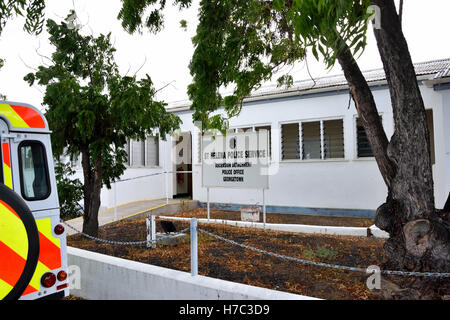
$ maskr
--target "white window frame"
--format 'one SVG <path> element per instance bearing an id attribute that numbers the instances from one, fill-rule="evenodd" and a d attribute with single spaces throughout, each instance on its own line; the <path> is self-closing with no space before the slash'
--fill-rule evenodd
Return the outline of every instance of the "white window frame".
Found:
<path id="1" fill-rule="evenodd" d="M 136 140 L 130 139 L 127 140 L 130 142 L 130 146 L 129 155 L 128 153 L 129 160 L 127 164 L 125 166 L 128 168 L 137 168 L 135 169 L 144 168 L 160 168 L 160 139 L 158 136 L 158 142 L 156 143 L 158 150 L 158 164 L 156 165 L 151 165 L 149 164 L 148 153 L 148 149 L 147 140 L 150 138 L 156 138 L 157 134 L 153 135 L 155 136 L 146 136 L 146 138 L 143 144 L 145 149 L 141 152 L 144 152 L 144 165 L 137 166 L 133 165 L 133 145 L 131 142 Z"/>
<path id="2" fill-rule="evenodd" d="M 297 163 L 326 162 L 343 162 L 348 161 L 347 154 L 345 147 L 346 142 L 345 139 L 345 116 L 341 115 L 339 116 L 330 117 L 322 118 L 314 118 L 298 120 L 291 121 L 287 121 L 279 122 L 278 128 L 280 133 L 279 142 L 279 148 L 280 162 L 285 163 Z M 344 154 L 344 158 L 331 158 L 325 159 L 324 146 L 324 122 L 333 120 L 341 120 L 343 127 L 342 131 Z M 320 127 L 321 159 L 303 159 L 303 149 L 302 138 L 303 134 L 302 129 L 302 123 L 307 123 L 311 122 L 320 122 Z M 293 159 L 283 160 L 282 147 L 282 126 L 288 124 L 293 124 L 298 122 L 299 128 L 299 145 L 300 159 Z"/>
<path id="3" fill-rule="evenodd" d="M 354 135 L 353 149 L 354 155 L 353 160 L 360 161 L 376 161 L 375 157 L 374 156 L 370 157 L 358 157 L 358 139 L 357 124 L 357 120 L 359 117 L 359 115 L 354 113 L 353 118 L 353 137 Z M 385 127 L 385 118 L 384 113 L 380 112 L 379 111 L 379 116 L 381 117 L 383 129 L 386 130 Z"/>

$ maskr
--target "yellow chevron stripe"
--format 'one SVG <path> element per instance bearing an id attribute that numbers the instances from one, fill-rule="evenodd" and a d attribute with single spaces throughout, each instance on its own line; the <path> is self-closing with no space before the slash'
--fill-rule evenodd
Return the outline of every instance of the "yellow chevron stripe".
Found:
<path id="1" fill-rule="evenodd" d="M 59 238 L 55 238 L 52 234 L 52 231 L 51 220 L 49 217 L 48 219 L 44 219 L 36 220 L 36 224 L 39 231 L 41 233 L 49 240 L 59 248 L 61 247 L 60 240 Z"/>
<path id="2" fill-rule="evenodd" d="M 28 238 L 27 233 L 22 221 L 15 215 L 8 210 L 4 205 L 0 203 L 0 241 L 2 242 L 21 257 L 26 260 L 28 253 Z"/>
<path id="3" fill-rule="evenodd" d="M 3 163 L 4 170 L 4 184 L 11 189 L 13 189 L 12 176 L 11 172 L 11 168 L 5 163 Z"/>
<path id="4" fill-rule="evenodd" d="M 2 300 L 13 288 L 13 287 L 1 279 L 0 280 L 0 300 Z"/>
<path id="5" fill-rule="evenodd" d="M 43 235 L 49 240 L 53 243 L 60 248 L 60 239 L 54 238 L 51 231 L 52 231 L 51 224 L 51 218 L 36 220 L 36 224 L 39 231 Z M 39 291 L 41 286 L 41 282 L 40 282 L 42 275 L 51 270 L 40 261 L 39 260 L 36 269 L 30 282 L 30 286 Z"/>
<path id="6" fill-rule="evenodd" d="M 11 123 L 14 127 L 27 128 L 29 128 L 29 126 L 14 110 L 10 105 L 6 104 L 0 104 L 0 113 L 6 116 L 7 118 Z"/>

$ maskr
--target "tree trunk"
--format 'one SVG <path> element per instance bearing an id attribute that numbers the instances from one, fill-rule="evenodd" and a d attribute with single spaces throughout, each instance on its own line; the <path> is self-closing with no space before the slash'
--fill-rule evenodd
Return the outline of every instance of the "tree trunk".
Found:
<path id="1" fill-rule="evenodd" d="M 98 213 L 100 206 L 100 197 L 102 185 L 102 161 L 100 156 L 95 161 L 95 165 L 91 166 L 91 157 L 87 147 L 82 149 L 82 163 L 84 178 L 84 205 L 83 228 L 82 232 L 95 237 L 98 237 Z"/>
<path id="2" fill-rule="evenodd" d="M 375 101 L 370 88 L 359 67 L 346 44 L 342 42 L 340 45 L 342 49 L 338 52 L 337 57 L 350 88 L 350 92 L 353 98 L 359 116 L 361 120 L 372 148 L 374 156 L 382 176 L 389 189 L 392 180 L 395 174 L 395 167 L 387 155 L 387 150 L 389 142 L 384 130 L 376 105 Z"/>
<path id="3" fill-rule="evenodd" d="M 426 119 L 425 107 L 421 94 L 409 50 L 401 28 L 400 21 L 393 0 L 372 0 L 373 4 L 379 6 L 381 10 L 381 29 L 375 29 L 375 35 L 389 86 L 394 117 L 395 131 L 387 150 L 389 159 L 396 164 L 396 172 L 390 188 L 390 197 L 385 207 L 378 210 L 376 222 L 378 226 L 390 233 L 391 237 L 387 242 L 385 247 L 391 266 L 410 270 L 433 271 L 443 271 L 448 272 L 450 268 L 450 235 L 449 220 L 437 214 L 434 204 L 434 193 L 430 147 L 430 139 Z"/>
<path id="4" fill-rule="evenodd" d="M 438 213 L 434 206 L 434 193 L 429 138 L 425 109 L 412 61 L 393 0 L 372 0 L 372 4 L 381 8 L 381 29 L 374 29 L 377 43 L 389 86 L 393 111 L 395 128 L 394 135 L 389 143 L 386 137 L 370 89 L 351 53 L 345 45 L 338 55 L 338 60 L 342 67 L 355 102 L 358 113 L 361 118 L 381 173 L 388 188 L 387 202 L 378 208 L 375 223 L 381 229 L 389 233 L 390 237 L 386 242 L 384 248 L 388 261 L 384 268 L 414 271 L 450 272 L 450 225 L 448 215 Z M 439 279 L 407 278 L 403 285 L 408 287 L 398 296 L 402 298 L 416 298 L 433 297 L 441 285 Z"/>

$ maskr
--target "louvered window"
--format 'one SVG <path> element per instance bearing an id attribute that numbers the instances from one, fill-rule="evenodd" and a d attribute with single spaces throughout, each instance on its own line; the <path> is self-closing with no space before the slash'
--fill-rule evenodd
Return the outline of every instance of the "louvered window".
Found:
<path id="1" fill-rule="evenodd" d="M 291 160 L 300 159 L 299 140 L 299 123 L 294 123 L 290 124 L 282 124 L 282 160 Z"/>
<path id="2" fill-rule="evenodd" d="M 323 139 L 324 159 L 332 159 L 343 158 L 345 157 L 344 148 L 343 123 L 343 119 L 335 120 L 323 121 Z"/>
<path id="3" fill-rule="evenodd" d="M 255 131 L 257 132 L 263 130 L 267 130 L 268 132 L 268 136 L 269 140 L 268 144 L 269 152 L 269 157 L 273 156 L 272 155 L 271 149 L 272 151 L 271 144 L 271 126 L 258 126 L 260 127 L 255 127 Z"/>
<path id="4" fill-rule="evenodd" d="M 281 128 L 282 134 L 282 160 L 314 160 L 337 159 L 341 159 L 345 158 L 344 144 L 343 119 L 330 120 L 310 121 L 288 124 L 283 124 Z"/>
<path id="5" fill-rule="evenodd" d="M 126 164 L 131 167 L 150 167 L 159 166 L 159 138 L 151 136 L 144 141 L 132 140 L 127 142 L 125 148 L 128 156 Z"/>
<path id="6" fill-rule="evenodd" d="M 132 154 L 131 161 L 131 166 L 134 167 L 141 167 L 145 165 L 145 142 L 132 140 L 131 145 L 131 150 Z"/>
<path id="7" fill-rule="evenodd" d="M 359 158 L 363 158 L 374 157 L 374 156 L 371 145 L 369 141 L 361 120 L 358 117 L 356 120 L 357 142 L 357 157 Z M 381 116 L 379 120 L 382 120 Z"/>
<path id="8" fill-rule="evenodd" d="M 317 159 L 321 159 L 321 126 L 319 121 L 314 122 L 306 122 L 302 123 L 302 159 L 305 160 Z"/>
<path id="9" fill-rule="evenodd" d="M 159 166 L 159 139 L 156 137 L 148 137 L 147 142 L 146 140 L 147 147 L 146 151 L 147 155 L 147 159 L 146 166 L 151 166 L 149 167 L 155 166 Z"/>

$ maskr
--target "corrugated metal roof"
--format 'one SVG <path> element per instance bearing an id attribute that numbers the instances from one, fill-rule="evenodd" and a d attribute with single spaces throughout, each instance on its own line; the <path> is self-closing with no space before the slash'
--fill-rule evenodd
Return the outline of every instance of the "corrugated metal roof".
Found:
<path id="1" fill-rule="evenodd" d="M 247 99 L 251 100 L 261 98 L 268 96 L 296 93 L 303 94 L 307 93 L 308 91 L 321 89 L 326 91 L 327 87 L 331 90 L 341 87 L 349 86 L 343 74 L 329 76 L 321 77 L 313 80 L 311 79 L 295 81 L 291 87 L 287 88 L 283 87 L 279 87 L 275 84 L 265 85 L 253 92 Z M 450 77 L 450 58 L 443 59 L 419 63 L 414 64 L 417 77 L 430 76 L 426 79 L 439 79 L 447 77 Z M 363 73 L 366 79 L 369 84 L 386 80 L 384 69 L 377 69 L 365 71 Z M 190 101 L 179 101 L 168 104 L 168 109 L 185 109 L 190 106 Z"/>
<path id="2" fill-rule="evenodd" d="M 338 75 L 328 76 L 315 79 L 302 80 L 294 82 L 290 88 L 282 88 L 275 86 L 277 85 L 264 86 L 252 93 L 250 97 L 254 98 L 260 96 L 293 92 L 302 92 L 314 89 L 332 88 L 342 86 L 347 86 L 347 81 L 342 73 Z M 444 59 L 414 64 L 417 77 L 432 75 L 436 78 L 439 74 L 439 79 L 445 75 L 449 77 L 450 71 L 450 58 L 448 59 Z M 384 69 L 375 69 L 362 72 L 364 76 L 369 84 L 375 82 L 386 80 Z"/>

